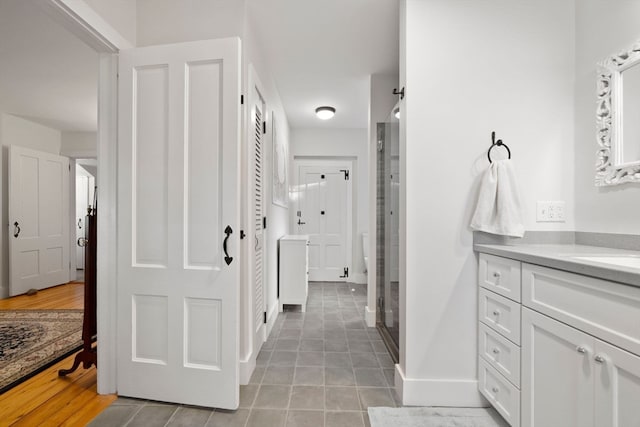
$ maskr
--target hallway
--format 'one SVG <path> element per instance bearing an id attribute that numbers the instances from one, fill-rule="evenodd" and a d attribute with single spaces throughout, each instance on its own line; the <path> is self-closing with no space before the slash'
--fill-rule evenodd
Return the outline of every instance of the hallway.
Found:
<path id="1" fill-rule="evenodd" d="M 122 425 L 168 426 L 189 425 L 197 426 L 285 427 L 361 427 L 369 425 L 367 411 L 368 406 L 396 406 L 395 392 L 392 388 L 394 373 L 393 363 L 376 329 L 366 327 L 364 320 L 364 308 L 366 304 L 366 285 L 347 283 L 311 282 L 309 286 L 309 295 L 306 314 L 294 306 L 279 315 L 273 330 L 258 357 L 257 366 L 249 384 L 240 388 L 240 408 L 236 411 L 212 411 L 199 408 L 176 406 L 121 398 L 93 421 L 92 426 Z"/>

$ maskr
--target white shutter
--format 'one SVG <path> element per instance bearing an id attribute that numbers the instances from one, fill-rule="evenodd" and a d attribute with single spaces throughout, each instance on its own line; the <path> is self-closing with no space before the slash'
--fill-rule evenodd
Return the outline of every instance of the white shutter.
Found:
<path id="1" fill-rule="evenodd" d="M 263 280 L 263 181 L 263 134 L 263 114 L 257 102 L 255 106 L 254 123 L 255 138 L 254 153 L 254 197 L 255 215 L 254 219 L 255 229 L 255 263 L 254 267 L 255 291 L 255 330 L 257 333 L 263 324 L 264 301 Z"/>

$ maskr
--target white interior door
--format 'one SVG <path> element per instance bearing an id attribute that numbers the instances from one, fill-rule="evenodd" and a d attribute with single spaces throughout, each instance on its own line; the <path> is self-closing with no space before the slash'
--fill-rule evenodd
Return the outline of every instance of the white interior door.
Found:
<path id="1" fill-rule="evenodd" d="M 254 307 L 254 343 L 258 350 L 265 338 L 264 315 L 266 310 L 264 290 L 264 263 L 266 254 L 264 250 L 264 228 L 263 224 L 264 210 L 264 196 L 263 179 L 265 127 L 265 102 L 254 85 L 252 96 L 252 120 L 250 134 L 253 142 L 248 145 L 252 151 L 253 176 L 251 180 L 253 199 L 253 264 L 252 269 L 253 273 Z"/>
<path id="2" fill-rule="evenodd" d="M 117 387 L 119 395 L 195 405 L 233 409 L 238 407 L 239 270 L 237 257 L 239 229 L 239 192 L 240 42 L 234 38 L 147 47 L 121 51 L 119 64 L 118 151 L 118 244 Z"/>
<path id="3" fill-rule="evenodd" d="M 348 281 L 351 258 L 351 240 L 352 206 L 350 178 L 351 170 L 349 166 L 327 164 L 319 166 L 299 166 L 299 199 L 295 227 L 298 234 L 309 234 L 309 281 Z"/>
<path id="4" fill-rule="evenodd" d="M 41 289 L 69 282 L 69 158 L 15 146 L 9 146 L 9 243 L 10 275 L 9 292 L 11 296 L 22 294 L 31 289 Z"/>
<path id="5" fill-rule="evenodd" d="M 75 225 L 76 241 L 81 238 L 85 238 L 87 208 L 89 203 L 89 177 L 85 175 L 76 175 L 76 210 Z M 84 247 L 76 244 L 76 268 L 80 270 L 84 270 Z"/>

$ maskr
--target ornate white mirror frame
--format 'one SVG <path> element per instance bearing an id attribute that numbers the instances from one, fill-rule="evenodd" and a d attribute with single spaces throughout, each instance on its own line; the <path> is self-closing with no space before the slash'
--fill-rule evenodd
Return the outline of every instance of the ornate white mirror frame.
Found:
<path id="1" fill-rule="evenodd" d="M 623 85 L 622 72 L 635 65 L 640 65 L 640 40 L 633 45 L 633 46 L 610 57 L 598 64 L 597 93 L 597 140 L 599 145 L 596 162 L 596 177 L 595 182 L 596 186 L 607 186 L 620 184 L 628 182 L 640 182 L 640 160 L 624 163 L 623 152 Z"/>

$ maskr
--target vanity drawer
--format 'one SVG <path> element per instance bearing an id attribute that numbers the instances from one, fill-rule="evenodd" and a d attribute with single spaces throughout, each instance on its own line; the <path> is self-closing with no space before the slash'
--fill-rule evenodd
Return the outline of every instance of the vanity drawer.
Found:
<path id="1" fill-rule="evenodd" d="M 520 347 L 519 347 L 482 323 L 479 323 L 479 353 L 481 357 L 495 369 L 503 375 L 512 383 L 520 389 Z"/>
<path id="2" fill-rule="evenodd" d="M 521 262 L 514 260 L 486 254 L 480 254 L 479 263 L 479 285 L 492 291 L 518 302 L 521 302 Z"/>
<path id="3" fill-rule="evenodd" d="M 479 320 L 516 344 L 520 344 L 520 332 L 521 306 L 520 304 L 482 288 L 479 289 Z"/>
<path id="4" fill-rule="evenodd" d="M 512 427 L 519 427 L 520 423 L 520 391 L 482 358 L 481 356 L 478 361 L 479 365 L 479 391 L 504 418 Z"/>
<path id="5" fill-rule="evenodd" d="M 552 269 L 523 263 L 522 275 L 523 279 L 523 305 L 528 307 L 620 347 L 640 356 L 640 288 Z"/>

